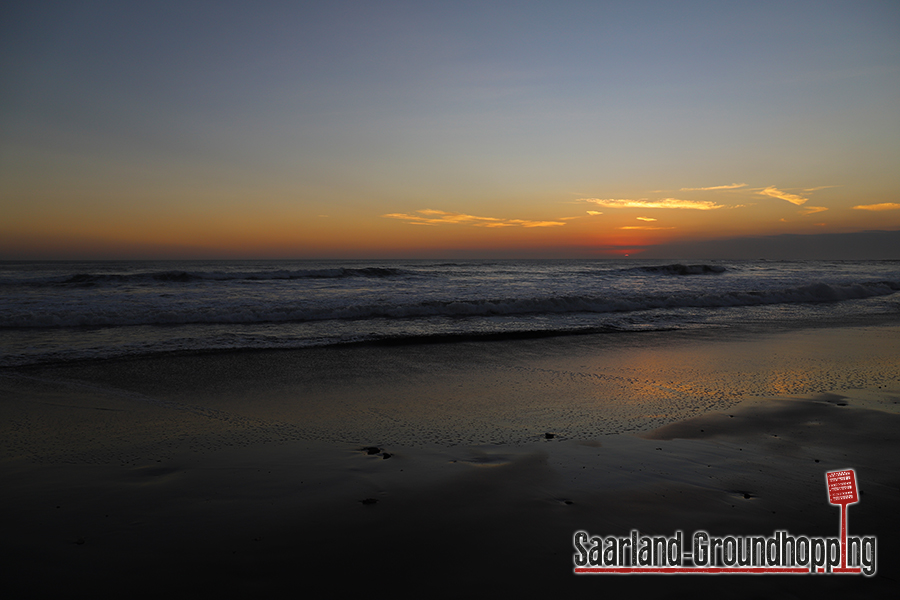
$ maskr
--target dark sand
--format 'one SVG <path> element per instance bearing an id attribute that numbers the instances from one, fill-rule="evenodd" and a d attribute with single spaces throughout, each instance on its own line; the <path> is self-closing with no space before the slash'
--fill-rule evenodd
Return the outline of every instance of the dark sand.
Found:
<path id="1" fill-rule="evenodd" d="M 657 596 L 798 597 L 883 597 L 897 592 L 900 486 L 900 328 L 872 327 L 812 330 L 725 339 L 706 334 L 655 334 L 386 348 L 368 347 L 160 358 L 25 369 L 0 373 L 0 459 L 2 531 L 2 587 L 20 595 L 40 591 L 59 594 L 150 591 L 292 597 L 315 592 L 315 582 L 369 597 L 375 589 L 421 596 L 654 592 Z M 776 529 L 812 536 L 838 536 L 840 509 L 827 503 L 825 471 L 855 468 L 862 497 L 849 511 L 849 534 L 879 536 L 877 576 L 654 576 L 574 575 L 572 534 L 581 528 L 597 535 L 694 533 L 771 536 Z"/>

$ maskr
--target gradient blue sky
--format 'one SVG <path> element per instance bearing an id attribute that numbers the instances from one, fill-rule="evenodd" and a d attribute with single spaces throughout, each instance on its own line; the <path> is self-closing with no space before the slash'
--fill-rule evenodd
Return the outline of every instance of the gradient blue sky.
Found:
<path id="1" fill-rule="evenodd" d="M 0 7 L 0 256 L 10 258 L 433 256 L 477 255 L 580 256 L 635 254 L 663 244 L 734 237 L 900 229 L 900 1 L 810 2 L 16 2 Z"/>

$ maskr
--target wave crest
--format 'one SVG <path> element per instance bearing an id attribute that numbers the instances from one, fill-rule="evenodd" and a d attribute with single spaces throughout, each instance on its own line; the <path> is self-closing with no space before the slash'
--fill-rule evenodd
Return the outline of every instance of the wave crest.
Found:
<path id="1" fill-rule="evenodd" d="M 655 266 L 641 266 L 628 269 L 630 271 L 637 271 L 649 273 L 657 273 L 669 275 L 688 275 L 717 274 L 722 273 L 727 271 L 726 267 L 719 265 L 698 264 L 688 265 L 677 263 L 672 264 Z"/>
<path id="2" fill-rule="evenodd" d="M 203 324 L 250 324 L 272 322 L 279 323 L 336 320 L 405 319 L 440 317 L 453 318 L 577 313 L 612 313 L 637 312 L 655 309 L 716 308 L 799 303 L 827 303 L 889 295 L 900 290 L 900 281 L 881 281 L 844 284 L 815 283 L 786 289 L 619 297 L 571 296 L 523 298 L 430 300 L 403 304 L 364 304 L 333 307 L 316 307 L 286 302 L 261 304 L 243 301 L 207 306 L 180 306 L 167 303 L 132 302 L 92 306 L 64 303 L 32 308 L 26 311 L 0 310 L 0 322 L 4 328 L 101 327 L 140 325 Z"/>

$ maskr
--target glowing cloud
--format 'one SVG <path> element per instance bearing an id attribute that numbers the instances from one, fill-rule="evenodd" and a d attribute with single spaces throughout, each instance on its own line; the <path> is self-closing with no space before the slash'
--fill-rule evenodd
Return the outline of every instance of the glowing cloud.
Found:
<path id="1" fill-rule="evenodd" d="M 589 211 L 586 211 L 588 215 L 594 216 L 601 215 L 604 213 L 600 211 L 587 210 Z"/>
<path id="2" fill-rule="evenodd" d="M 431 209 L 424 209 L 416 211 L 421 214 L 428 215 L 435 217 L 430 221 L 440 223 L 442 222 L 457 223 L 474 222 L 481 221 L 496 222 L 501 221 L 501 219 L 489 217 L 482 217 L 457 213 L 453 213 Z"/>
<path id="3" fill-rule="evenodd" d="M 649 222 L 653 222 L 658 220 L 654 218 L 642 217 L 636 217 L 637 221 L 638 220 Z"/>
<path id="4" fill-rule="evenodd" d="M 742 183 L 739 184 L 735 183 L 734 184 L 717 186 L 706 187 L 690 188 L 681 188 L 680 191 L 705 191 L 716 190 L 735 189 L 744 187 L 748 184 Z"/>
<path id="5" fill-rule="evenodd" d="M 593 203 L 608 208 L 640 208 L 644 209 L 651 208 L 681 209 L 710 210 L 724 208 L 724 205 L 717 204 L 709 201 L 696 201 L 667 198 L 659 200 L 637 199 L 600 199 L 592 198 L 590 199 L 581 199 L 581 201 Z"/>
<path id="6" fill-rule="evenodd" d="M 804 197 L 786 192 L 783 191 L 771 186 L 770 186 L 758 192 L 758 194 L 772 197 L 788 201 L 796 205 L 802 205 L 809 199 Z"/>
<path id="7" fill-rule="evenodd" d="M 511 222 L 521 224 L 522 227 L 530 228 L 537 227 L 552 227 L 565 225 L 566 224 L 561 222 L 555 221 L 521 221 L 517 220 Z"/>
<path id="8" fill-rule="evenodd" d="M 895 210 L 900 209 L 900 204 L 896 203 L 880 203 L 882 204 L 862 205 L 858 205 L 853 207 L 853 209 L 862 210 L 874 211 Z"/>
<path id="9" fill-rule="evenodd" d="M 483 217 L 458 213 L 454 213 L 431 209 L 416 210 L 416 214 L 394 213 L 381 215 L 382 217 L 406 220 L 411 224 L 422 225 L 463 224 L 485 227 L 524 227 L 528 228 L 539 227 L 552 227 L 566 225 L 560 221 L 535 221 L 516 219 L 502 219 L 490 217 Z"/>
<path id="10" fill-rule="evenodd" d="M 829 210 L 827 207 L 817 207 L 809 206 L 799 210 L 800 214 L 805 215 L 813 214 Z"/>
<path id="11" fill-rule="evenodd" d="M 645 226 L 623 226 L 616 228 L 622 230 L 663 230 L 674 229 L 674 227 Z"/>

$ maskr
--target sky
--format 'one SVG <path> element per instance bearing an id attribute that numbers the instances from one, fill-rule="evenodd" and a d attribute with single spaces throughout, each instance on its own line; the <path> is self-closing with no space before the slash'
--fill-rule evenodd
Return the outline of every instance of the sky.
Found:
<path id="1" fill-rule="evenodd" d="M 621 257 L 656 256 L 691 247 L 717 253 L 716 240 L 768 239 L 900 230 L 900 2 L 893 0 L 738 2 L 553 1 L 277 2 L 54 2 L 10 0 L 0 5 L 0 259 L 159 258 Z"/>

